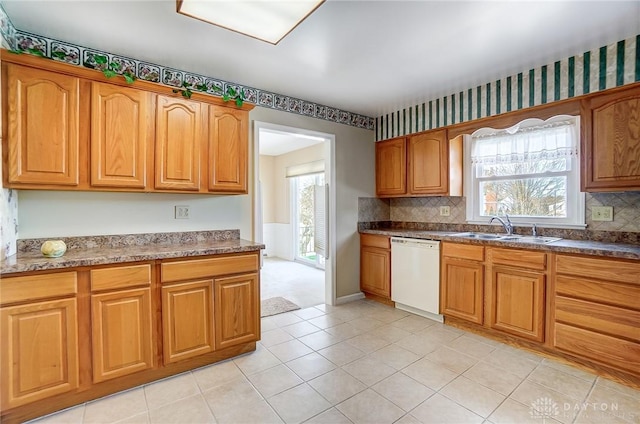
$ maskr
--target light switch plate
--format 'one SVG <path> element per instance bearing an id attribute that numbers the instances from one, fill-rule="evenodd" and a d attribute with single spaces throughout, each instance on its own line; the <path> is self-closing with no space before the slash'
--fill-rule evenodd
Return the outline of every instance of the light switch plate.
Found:
<path id="1" fill-rule="evenodd" d="M 591 210 L 591 217 L 593 221 L 613 221 L 613 207 L 609 206 L 601 206 L 597 207 L 593 206 Z"/>
<path id="2" fill-rule="evenodd" d="M 450 206 L 440 206 L 440 216 L 450 216 Z"/>

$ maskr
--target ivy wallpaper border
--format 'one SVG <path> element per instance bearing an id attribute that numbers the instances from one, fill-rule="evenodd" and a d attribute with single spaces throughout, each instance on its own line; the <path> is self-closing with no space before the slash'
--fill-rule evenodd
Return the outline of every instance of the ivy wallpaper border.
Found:
<path id="1" fill-rule="evenodd" d="M 44 57 L 70 64 L 94 69 L 97 65 L 94 59 L 96 55 L 106 56 L 109 62 L 115 62 L 120 64 L 119 73 L 130 72 L 135 75 L 138 79 L 179 88 L 183 82 L 189 82 L 193 86 L 205 83 L 208 88 L 206 93 L 218 96 L 212 87 L 216 86 L 224 91 L 230 86 L 237 90 L 244 89 L 245 93 L 245 100 L 258 106 L 315 118 L 369 130 L 375 130 L 375 122 L 373 118 L 309 101 L 288 96 L 207 76 L 176 69 L 74 44 L 15 29 L 5 11 L 0 4 L 0 31 L 11 47 L 19 50 L 35 49 L 41 52 Z"/>

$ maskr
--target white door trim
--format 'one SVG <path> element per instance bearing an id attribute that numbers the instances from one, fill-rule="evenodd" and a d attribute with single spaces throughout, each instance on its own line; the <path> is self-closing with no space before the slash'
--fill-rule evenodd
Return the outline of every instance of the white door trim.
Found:
<path id="1" fill-rule="evenodd" d="M 260 130 L 264 129 L 280 131 L 305 136 L 319 137 L 325 139 L 324 145 L 325 167 L 325 180 L 329 185 L 329 223 L 328 258 L 325 263 L 325 304 L 336 305 L 336 219 L 337 215 L 336 204 L 336 197 L 335 146 L 335 135 L 305 129 L 258 121 L 254 121 L 253 134 L 253 169 L 254 173 L 253 184 L 254 190 L 251 191 L 252 215 L 253 241 L 263 243 L 263 226 L 260 200 L 256 192 L 259 185 L 259 156 Z"/>

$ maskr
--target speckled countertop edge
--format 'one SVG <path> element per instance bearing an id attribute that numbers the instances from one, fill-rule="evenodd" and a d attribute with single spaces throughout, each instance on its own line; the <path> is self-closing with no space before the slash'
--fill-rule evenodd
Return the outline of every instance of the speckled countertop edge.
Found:
<path id="1" fill-rule="evenodd" d="M 265 248 L 264 244 L 238 239 L 229 240 L 210 240 L 193 243 L 167 244 L 154 244 L 112 247 L 100 247 L 84 249 L 69 249 L 61 258 L 46 258 L 38 251 L 21 252 L 8 258 L 0 264 L 0 275 L 36 271 L 52 270 L 77 267 L 141 261 L 156 260 L 174 258 L 236 253 L 259 251 Z"/>
<path id="2" fill-rule="evenodd" d="M 525 249 L 590 255 L 626 259 L 640 260 L 640 246 L 636 245 L 619 243 L 608 243 L 592 241 L 576 240 L 565 239 L 550 243 L 544 244 L 494 240 L 472 240 L 451 235 L 453 231 L 404 230 L 391 229 L 361 229 L 360 233 L 411 238 L 435 240 L 469 244 L 488 245 Z"/>

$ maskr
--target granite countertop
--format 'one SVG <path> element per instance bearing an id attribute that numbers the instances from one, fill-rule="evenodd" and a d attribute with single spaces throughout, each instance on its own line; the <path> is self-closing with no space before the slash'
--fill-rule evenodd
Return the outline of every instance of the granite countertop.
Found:
<path id="1" fill-rule="evenodd" d="M 95 245 L 95 238 L 88 237 L 63 239 L 67 244 L 68 250 L 61 258 L 45 258 L 38 249 L 41 244 L 40 239 L 35 239 L 25 242 L 17 254 L 10 257 L 0 263 L 0 275 L 24 272 L 50 270 L 86 266 L 187 257 L 248 252 L 254 252 L 265 248 L 264 244 L 251 242 L 239 238 L 239 232 L 228 231 L 222 235 L 217 232 L 207 232 L 205 237 L 200 236 L 203 232 L 179 233 L 179 237 L 148 237 L 150 234 L 118 236 L 107 236 L 109 243 Z M 103 242 L 104 236 L 100 236 L 99 240 Z"/>
<path id="2" fill-rule="evenodd" d="M 594 241 L 564 239 L 549 243 L 529 243 L 509 241 L 491 240 L 474 240 L 452 235 L 456 231 L 439 231 L 392 229 L 377 228 L 379 229 L 361 229 L 360 233 L 421 239 L 436 240 L 470 244 L 476 244 L 498 246 L 536 250 L 550 251 L 564 253 L 572 253 L 617 258 L 640 260 L 640 245 L 620 243 L 610 243 Z"/>

